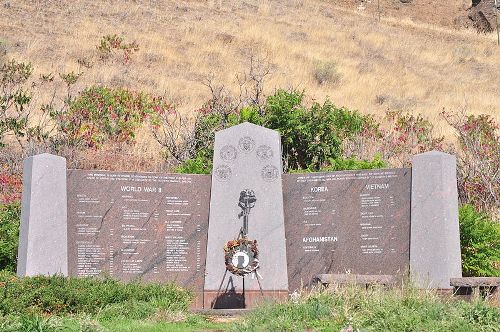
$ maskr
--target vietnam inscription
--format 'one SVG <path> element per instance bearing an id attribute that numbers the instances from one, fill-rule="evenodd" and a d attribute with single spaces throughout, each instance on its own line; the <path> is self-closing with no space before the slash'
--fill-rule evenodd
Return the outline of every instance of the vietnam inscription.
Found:
<path id="1" fill-rule="evenodd" d="M 411 169 L 381 169 L 379 170 L 345 171 L 328 173 L 288 174 L 284 177 L 284 202 L 289 281 L 290 291 L 297 289 L 302 284 L 307 285 L 315 275 L 325 273 L 384 274 L 401 275 L 408 270 L 409 258 Z"/>
<path id="2" fill-rule="evenodd" d="M 107 274 L 115 278 L 126 281 L 139 278 L 145 281 L 175 282 L 182 286 L 191 288 L 196 292 L 202 292 L 204 278 L 210 192 L 210 176 L 199 175 L 144 173 L 68 170 L 68 254 L 69 274 L 75 276 L 88 276 Z"/>

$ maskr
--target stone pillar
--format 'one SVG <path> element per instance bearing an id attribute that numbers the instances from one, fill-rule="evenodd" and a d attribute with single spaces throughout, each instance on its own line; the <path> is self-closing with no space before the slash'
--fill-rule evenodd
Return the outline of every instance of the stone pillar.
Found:
<path id="1" fill-rule="evenodd" d="M 244 123 L 215 133 L 215 138 L 208 238 L 204 295 L 205 308 L 240 308 L 244 299 L 247 307 L 262 298 L 257 280 L 258 276 L 265 297 L 279 298 L 288 296 L 288 286 L 282 186 L 282 169 L 280 136 L 278 132 L 249 123 Z M 240 230 L 244 225 L 244 219 L 240 214 L 242 210 L 239 205 L 240 193 L 246 189 L 255 192 L 256 202 L 250 213 L 248 223 L 248 238 L 257 241 L 259 253 L 259 276 L 249 275 L 244 279 L 228 272 L 225 278 L 224 247 L 227 242 L 238 238 Z M 217 298 L 219 286 L 222 290 Z"/>
<path id="2" fill-rule="evenodd" d="M 68 275 L 67 246 L 67 205 L 66 182 L 66 158 L 45 153 L 27 158 L 24 162 L 22 202 L 21 222 L 18 252 L 18 260 L 17 275 L 22 276 L 47 275 L 59 274 Z"/>
<path id="3" fill-rule="evenodd" d="M 462 276 L 459 226 L 458 219 L 458 197 L 456 171 L 456 156 L 436 151 L 426 153 L 415 155 L 412 160 L 411 230 L 410 239 L 410 271 L 413 283 L 420 288 L 429 288 L 450 289 L 450 278 Z"/>

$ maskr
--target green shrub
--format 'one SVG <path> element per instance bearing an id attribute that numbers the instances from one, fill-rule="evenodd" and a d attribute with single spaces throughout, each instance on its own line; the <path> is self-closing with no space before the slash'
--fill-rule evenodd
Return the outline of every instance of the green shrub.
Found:
<path id="1" fill-rule="evenodd" d="M 339 84 L 341 79 L 341 74 L 338 72 L 336 63 L 331 61 L 325 62 L 317 62 L 314 67 L 313 76 L 317 83 L 320 85 L 328 84 L 335 85 Z"/>
<path id="2" fill-rule="evenodd" d="M 352 170 L 373 169 L 377 169 L 384 168 L 388 166 L 386 162 L 382 161 L 378 155 L 371 160 L 360 160 L 353 158 L 343 158 L 329 159 L 328 166 L 321 169 L 321 171 L 333 171 Z"/>
<path id="3" fill-rule="evenodd" d="M 268 97 L 265 110 L 263 123 L 265 127 L 276 130 L 281 134 L 282 147 L 285 171 L 305 169 L 318 170 L 323 167 L 327 167 L 329 159 L 335 159 L 342 156 L 342 142 L 360 133 L 367 121 L 371 119 L 347 108 L 339 108 L 327 100 L 322 104 L 314 103 L 309 110 L 302 106 L 304 94 L 294 91 L 279 90 L 273 95 Z"/>
<path id="4" fill-rule="evenodd" d="M 32 98 L 31 90 L 26 86 L 33 71 L 32 63 L 23 63 L 13 60 L 0 63 L 0 148 L 6 146 L 6 139 L 8 135 L 12 135 L 19 140 L 27 135 L 30 128 L 28 123 L 30 112 L 30 105 Z"/>
<path id="5" fill-rule="evenodd" d="M 353 158 L 343 158 L 329 159 L 327 165 L 319 170 L 321 172 L 329 172 L 336 171 L 353 170 L 376 169 L 384 168 L 388 167 L 386 163 L 380 159 L 378 155 L 371 160 L 361 160 Z M 302 173 L 317 172 L 317 170 L 309 169 L 304 170 L 290 170 L 291 173 Z"/>
<path id="6" fill-rule="evenodd" d="M 211 155 L 205 156 L 205 154 L 199 153 L 194 159 L 190 159 L 186 160 L 179 166 L 174 171 L 180 173 L 193 174 L 210 174 L 212 170 L 212 164 Z"/>
<path id="7" fill-rule="evenodd" d="M 366 126 L 367 122 L 372 121 L 371 117 L 361 115 L 356 111 L 337 107 L 327 100 L 323 104 L 315 103 L 308 109 L 302 105 L 304 93 L 296 91 L 277 90 L 275 94 L 268 97 L 261 115 L 255 107 L 244 108 L 238 111 L 230 107 L 222 107 L 218 104 L 214 105 L 210 103 L 200 110 L 200 114 L 196 122 L 195 127 L 193 150 L 193 157 L 183 163 L 178 170 L 182 172 L 191 171 L 207 173 L 211 171 L 209 168 L 213 154 L 213 145 L 215 132 L 248 121 L 280 132 L 283 153 L 284 171 L 295 170 L 306 170 L 317 171 L 324 167 L 329 167 L 331 161 L 342 157 L 342 142 L 360 133 Z"/>
<path id="8" fill-rule="evenodd" d="M 93 278 L 80 278 L 56 276 L 49 277 L 41 276 L 20 278 L 4 271 L 0 273 L 0 314 L 53 314 L 82 313 L 95 314 L 112 305 L 125 304 L 155 301 L 172 310 L 185 310 L 189 304 L 192 298 L 191 292 L 180 288 L 172 284 L 140 283 L 124 283 L 108 278 L 101 279 Z"/>
<path id="9" fill-rule="evenodd" d="M 500 223 L 488 219 L 486 214 L 477 212 L 473 206 L 469 205 L 465 205 L 460 208 L 459 214 L 460 218 L 460 236 L 463 274 L 466 276 L 493 276 L 500 277 Z"/>
<path id="10" fill-rule="evenodd" d="M 20 217 L 21 210 L 19 202 L 15 202 L 7 205 L 0 205 L 0 270 L 4 270 L 14 272 L 16 271 L 18 242 L 19 233 Z"/>

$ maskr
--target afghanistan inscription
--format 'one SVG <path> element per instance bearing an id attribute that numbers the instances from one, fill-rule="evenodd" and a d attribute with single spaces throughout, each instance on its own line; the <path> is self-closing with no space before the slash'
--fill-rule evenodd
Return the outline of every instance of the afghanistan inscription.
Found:
<path id="1" fill-rule="evenodd" d="M 69 274 L 75 276 L 90 276 L 104 274 L 126 281 L 136 279 L 148 281 L 175 282 L 182 286 L 191 288 L 196 292 L 203 292 L 208 222 L 208 211 L 210 195 L 210 176 L 200 175 L 68 170 L 68 252 Z"/>
<path id="2" fill-rule="evenodd" d="M 290 291 L 294 291 L 303 284 L 307 285 L 315 275 L 325 273 L 384 274 L 402 275 L 408 270 L 409 259 L 411 169 L 381 169 L 376 170 L 348 171 L 329 173 L 290 174 L 284 175 L 284 201 L 286 230 L 288 271 Z"/>

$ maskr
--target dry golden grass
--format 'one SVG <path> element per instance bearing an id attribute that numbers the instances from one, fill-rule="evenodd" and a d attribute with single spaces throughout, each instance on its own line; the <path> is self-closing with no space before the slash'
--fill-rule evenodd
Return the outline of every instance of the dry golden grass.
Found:
<path id="1" fill-rule="evenodd" d="M 451 111 L 466 107 L 469 112 L 490 114 L 498 119 L 500 115 L 500 47 L 496 47 L 494 35 L 479 35 L 471 31 L 452 30 L 406 19 L 383 17 L 380 23 L 370 14 L 337 7 L 332 2 L 291 0 L 217 1 L 72 1 L 9 1 L 1 1 L 0 38 L 6 43 L 9 57 L 34 63 L 36 73 L 80 71 L 84 73 L 78 84 L 79 88 L 95 84 L 127 87 L 170 96 L 183 111 L 197 109 L 209 96 L 209 90 L 201 83 L 207 75 L 213 75 L 219 83 L 236 92 L 235 75 L 248 69 L 249 54 L 267 58 L 272 65 L 272 74 L 266 81 L 266 94 L 278 87 L 304 89 L 311 99 L 321 101 L 328 97 L 337 104 L 369 113 L 381 114 L 387 109 L 404 109 L 423 114 L 443 127 L 443 133 L 448 134 L 437 114 L 443 110 Z M 119 61 L 97 62 L 96 47 L 101 37 L 108 34 L 117 34 L 129 41 L 137 41 L 140 49 L 126 66 Z M 341 79 L 335 84 L 319 84 L 313 75 L 318 63 L 333 63 Z M 79 67 L 77 59 L 92 58 L 96 65 L 89 69 Z"/>

